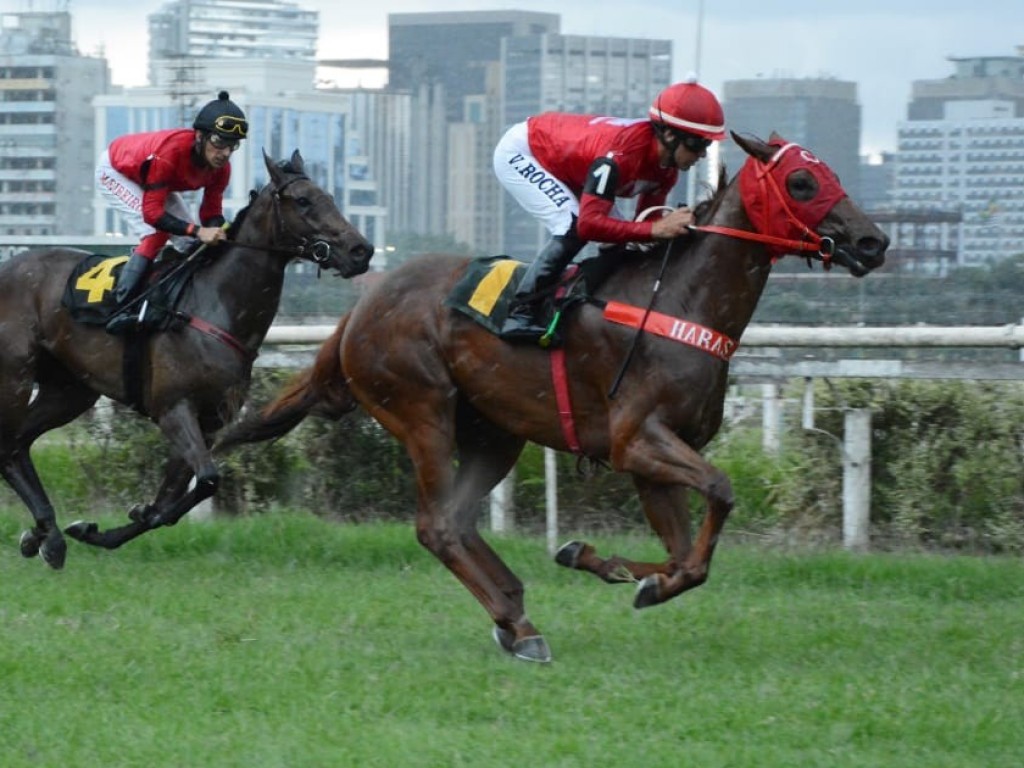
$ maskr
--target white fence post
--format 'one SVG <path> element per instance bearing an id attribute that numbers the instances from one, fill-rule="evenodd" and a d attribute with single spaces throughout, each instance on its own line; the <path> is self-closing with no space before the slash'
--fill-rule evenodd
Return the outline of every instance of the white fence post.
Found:
<path id="1" fill-rule="evenodd" d="M 546 525 L 547 543 L 549 554 L 554 554 L 558 546 L 558 514 L 557 491 L 557 454 L 552 448 L 544 448 L 545 473 Z"/>
<path id="2" fill-rule="evenodd" d="M 773 382 L 762 384 L 762 427 L 763 431 L 762 442 L 763 450 L 769 454 L 778 454 L 780 447 L 781 413 L 782 409 L 779 385 Z"/>
<path id="3" fill-rule="evenodd" d="M 812 430 L 815 428 L 814 405 L 815 400 L 814 391 L 814 379 L 810 377 L 805 377 L 805 385 L 802 403 L 802 428 L 805 430 Z"/>
<path id="4" fill-rule="evenodd" d="M 506 476 L 490 493 L 490 527 L 493 532 L 504 532 L 514 530 L 514 495 L 515 467 Z"/>
<path id="5" fill-rule="evenodd" d="M 843 479 L 843 546 L 854 551 L 867 549 L 869 541 L 871 479 L 871 411 L 867 409 L 851 409 L 846 412 L 844 422 Z"/>

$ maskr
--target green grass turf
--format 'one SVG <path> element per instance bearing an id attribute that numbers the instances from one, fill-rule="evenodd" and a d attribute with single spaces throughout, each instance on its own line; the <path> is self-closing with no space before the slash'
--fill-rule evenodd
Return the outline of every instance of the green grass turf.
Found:
<path id="1" fill-rule="evenodd" d="M 411 526 L 336 525 L 295 513 L 179 526 L 152 532 L 112 553 L 70 542 L 66 570 L 57 573 L 18 554 L 17 539 L 28 513 L 15 509 L 0 512 L 0 764 L 6 768 L 191 767 L 297 768 L 331 766 L 669 766 L 1017 768 L 1024 763 L 1024 566 L 1021 559 L 767 551 L 722 541 L 708 584 L 665 605 L 638 612 L 631 608 L 632 590 L 555 566 L 540 539 L 510 536 L 490 539 L 526 584 L 528 611 L 551 645 L 555 661 L 546 667 L 517 661 L 501 653 L 490 637 L 490 619 L 465 589 L 417 543 Z M 592 538 L 604 551 L 660 559 L 654 538 Z"/>

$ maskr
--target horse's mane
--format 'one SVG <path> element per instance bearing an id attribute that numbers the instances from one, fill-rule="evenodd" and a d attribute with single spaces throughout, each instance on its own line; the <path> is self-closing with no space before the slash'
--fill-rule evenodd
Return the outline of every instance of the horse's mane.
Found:
<path id="1" fill-rule="evenodd" d="M 729 181 L 724 163 L 720 168 L 717 186 L 712 196 L 698 203 L 694 210 L 695 221 L 699 225 L 705 224 L 712 219 L 723 201 Z"/>
<path id="2" fill-rule="evenodd" d="M 253 202 L 256 198 L 258 194 L 257 190 L 250 190 L 249 197 L 249 203 L 238 212 L 232 222 L 228 230 L 227 235 L 227 240 L 233 240 L 242 226 L 249 212 Z"/>
<path id="3" fill-rule="evenodd" d="M 260 194 L 261 190 L 253 189 L 249 193 L 249 203 L 237 213 L 228 231 L 228 240 L 233 239 L 243 224 L 249 212 L 252 205 Z M 276 162 L 276 167 L 286 175 L 297 178 L 308 178 L 303 168 L 295 165 L 290 158 Z"/>

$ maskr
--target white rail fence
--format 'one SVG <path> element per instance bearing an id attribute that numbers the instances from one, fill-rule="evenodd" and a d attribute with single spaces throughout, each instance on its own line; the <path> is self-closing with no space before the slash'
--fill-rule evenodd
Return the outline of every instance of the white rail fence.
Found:
<path id="1" fill-rule="evenodd" d="M 813 378 L 904 378 L 1006 380 L 1024 380 L 1024 363 L 969 363 L 959 364 L 853 359 L 846 360 L 785 362 L 778 358 L 781 348 L 936 349 L 979 348 L 1024 349 L 1024 323 L 999 326 L 877 326 L 812 327 L 753 325 L 746 329 L 741 342 L 744 352 L 735 357 L 729 371 L 738 378 L 762 382 L 762 419 L 765 448 L 770 451 L 778 449 L 783 404 L 779 394 L 781 381 L 802 377 L 806 383 L 802 405 L 802 427 L 814 430 Z M 866 549 L 869 543 L 871 454 L 871 414 L 869 409 L 848 409 L 844 416 L 844 438 L 837 438 L 843 471 L 843 544 L 847 549 Z M 327 325 L 276 325 L 271 328 L 264 345 L 276 348 L 321 344 L 335 328 Z M 558 511 L 555 451 L 545 448 L 547 546 L 552 553 L 558 545 Z M 511 478 L 507 478 L 492 493 L 490 501 L 491 530 L 508 531 L 514 526 Z M 263 353 L 262 365 L 284 367 L 305 364 L 313 355 L 294 351 Z M 750 349 L 761 349 L 760 354 L 750 354 Z"/>

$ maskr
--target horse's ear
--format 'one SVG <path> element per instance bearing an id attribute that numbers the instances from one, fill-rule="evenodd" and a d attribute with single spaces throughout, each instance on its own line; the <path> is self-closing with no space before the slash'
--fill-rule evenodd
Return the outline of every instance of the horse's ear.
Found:
<path id="1" fill-rule="evenodd" d="M 304 174 L 304 161 L 298 149 L 295 149 L 291 157 L 290 166 L 295 173 Z"/>
<path id="2" fill-rule="evenodd" d="M 277 166 L 266 153 L 265 149 L 262 150 L 266 168 L 267 168 L 270 178 L 275 187 L 280 186 L 283 180 L 283 174 Z"/>
<path id="3" fill-rule="evenodd" d="M 732 139 L 748 154 L 766 162 L 769 158 L 770 159 L 774 152 L 773 148 L 755 136 L 751 135 L 742 136 L 731 130 Z"/>

